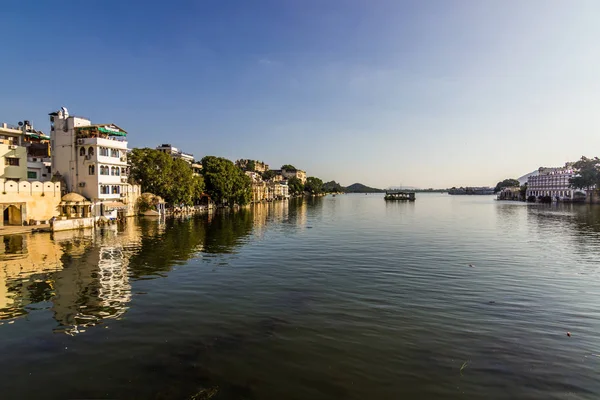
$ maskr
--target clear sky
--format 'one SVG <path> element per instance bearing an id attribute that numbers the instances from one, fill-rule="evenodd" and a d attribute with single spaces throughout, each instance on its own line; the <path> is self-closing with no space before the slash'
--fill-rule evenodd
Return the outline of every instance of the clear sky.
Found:
<path id="1" fill-rule="evenodd" d="M 518 177 L 542 166 L 554 166 L 584 156 L 600 156 L 600 1 L 534 0 L 520 1 L 280 0 L 115 1 L 111 0 L 48 1 L 4 1 L 1 8 L 0 121 L 14 123 L 29 118 L 37 129 L 49 132 L 47 113 L 66 105 L 72 114 L 90 117 L 94 123 L 114 122 L 129 132 L 130 147 L 151 147 L 168 142 L 200 158 L 207 155 L 264 160 L 274 168 L 288 162 L 326 181 L 334 179 L 345 185 L 357 182 L 379 187 L 395 186 L 444 187 L 467 185 L 492 185 L 507 177 Z"/>

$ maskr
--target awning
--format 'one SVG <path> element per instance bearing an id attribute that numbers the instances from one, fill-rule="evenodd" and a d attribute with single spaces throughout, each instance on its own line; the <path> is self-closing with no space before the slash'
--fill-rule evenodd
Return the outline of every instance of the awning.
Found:
<path id="1" fill-rule="evenodd" d="M 127 208 L 127 206 L 121 202 L 115 202 L 117 201 L 113 202 L 104 202 L 102 203 L 105 209 L 122 209 Z"/>
<path id="2" fill-rule="evenodd" d="M 118 136 L 125 136 L 128 135 L 124 132 L 122 132 L 114 130 L 110 130 L 106 128 L 102 127 L 100 127 L 99 126 L 98 131 L 109 134 L 109 135 Z"/>

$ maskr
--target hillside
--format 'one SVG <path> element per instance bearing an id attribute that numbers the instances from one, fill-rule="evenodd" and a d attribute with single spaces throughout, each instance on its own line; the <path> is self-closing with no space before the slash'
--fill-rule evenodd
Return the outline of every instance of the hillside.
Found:
<path id="1" fill-rule="evenodd" d="M 373 188 L 367 186 L 360 183 L 355 183 L 351 185 L 350 185 L 345 188 L 346 193 L 380 193 L 385 192 L 385 191 L 381 189 Z"/>

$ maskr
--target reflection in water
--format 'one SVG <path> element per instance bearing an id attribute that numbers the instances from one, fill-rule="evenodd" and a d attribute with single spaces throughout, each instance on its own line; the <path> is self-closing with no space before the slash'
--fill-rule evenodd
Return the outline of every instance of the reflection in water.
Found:
<path id="1" fill-rule="evenodd" d="M 89 233 L 4 237 L 4 251 L 0 256 L 3 319 L 12 318 L 13 325 L 0 320 L 0 384 L 4 398 L 36 398 L 38 386 L 47 398 L 240 399 L 289 399 L 506 398 L 563 398 L 565 394 L 596 400 L 600 391 L 597 375 L 600 321 L 597 304 L 600 287 L 596 278 L 600 241 L 597 211 L 584 208 L 502 203 L 481 196 L 459 197 L 423 194 L 415 203 L 385 203 L 380 196 L 339 196 L 335 198 L 292 200 L 287 204 L 267 204 L 229 213 L 164 221 L 130 219 L 126 226 Z M 18 262 L 38 265 L 21 270 Z M 43 248 L 46 260 L 32 251 Z M 126 316 L 126 321 L 107 321 Z"/>
<path id="2" fill-rule="evenodd" d="M 263 234 L 268 224 L 274 221 L 280 222 L 288 217 L 287 203 L 278 202 L 239 210 L 200 216 L 159 221 L 154 219 L 129 220 L 127 224 L 91 231 L 68 231 L 51 234 L 17 235 L 3 236 L 4 246 L 0 248 L 0 320 L 23 316 L 33 309 L 50 308 L 58 325 L 54 331 L 70 334 L 81 332 L 105 319 L 118 318 L 127 312 L 132 296 L 131 279 L 146 279 L 167 274 L 174 265 L 183 263 L 199 253 L 231 253 L 244 242 L 254 229 L 256 235 Z M 294 215 L 300 219 L 306 208 L 300 207 L 300 212 L 296 211 Z"/>

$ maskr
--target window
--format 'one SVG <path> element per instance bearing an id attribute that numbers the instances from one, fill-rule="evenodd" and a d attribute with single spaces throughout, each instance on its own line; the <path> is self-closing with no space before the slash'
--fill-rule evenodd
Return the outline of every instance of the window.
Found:
<path id="1" fill-rule="evenodd" d="M 30 179 L 37 179 L 37 172 L 35 171 L 28 171 L 27 174 L 27 178 Z"/>
<path id="2" fill-rule="evenodd" d="M 94 165 L 90 165 L 88 168 L 88 171 L 89 175 L 94 175 L 95 173 L 95 167 Z"/>
<path id="3" fill-rule="evenodd" d="M 109 167 L 107 166 L 100 166 L 100 175 L 109 175 Z"/>
<path id="4" fill-rule="evenodd" d="M 126 169 L 125 167 L 121 167 L 121 175 L 127 175 Z"/>
<path id="5" fill-rule="evenodd" d="M 80 149 L 80 155 L 81 157 L 85 156 L 85 149 L 86 148 L 82 147 Z"/>
<path id="6" fill-rule="evenodd" d="M 100 187 L 101 191 L 100 189 L 101 194 L 110 194 L 110 186 L 106 185 L 101 185 Z"/>
<path id="7" fill-rule="evenodd" d="M 48 175 L 49 174 L 51 173 L 51 167 L 46 167 Z"/>
<path id="8" fill-rule="evenodd" d="M 112 194 L 119 194 L 120 192 L 120 186 L 116 185 L 113 185 L 112 188 Z"/>
<path id="9" fill-rule="evenodd" d="M 89 147 L 88 152 L 88 154 L 90 157 L 94 155 L 94 149 L 93 147 Z"/>
<path id="10" fill-rule="evenodd" d="M 10 157 L 6 157 L 5 160 L 5 165 L 12 166 L 19 166 L 19 158 Z"/>
<path id="11" fill-rule="evenodd" d="M 99 155 L 102 156 L 109 156 L 109 152 L 108 148 L 103 147 L 99 147 Z"/>
<path id="12" fill-rule="evenodd" d="M 114 157 L 118 157 L 116 158 L 120 157 L 120 153 L 118 149 L 111 149 L 111 156 Z"/>

